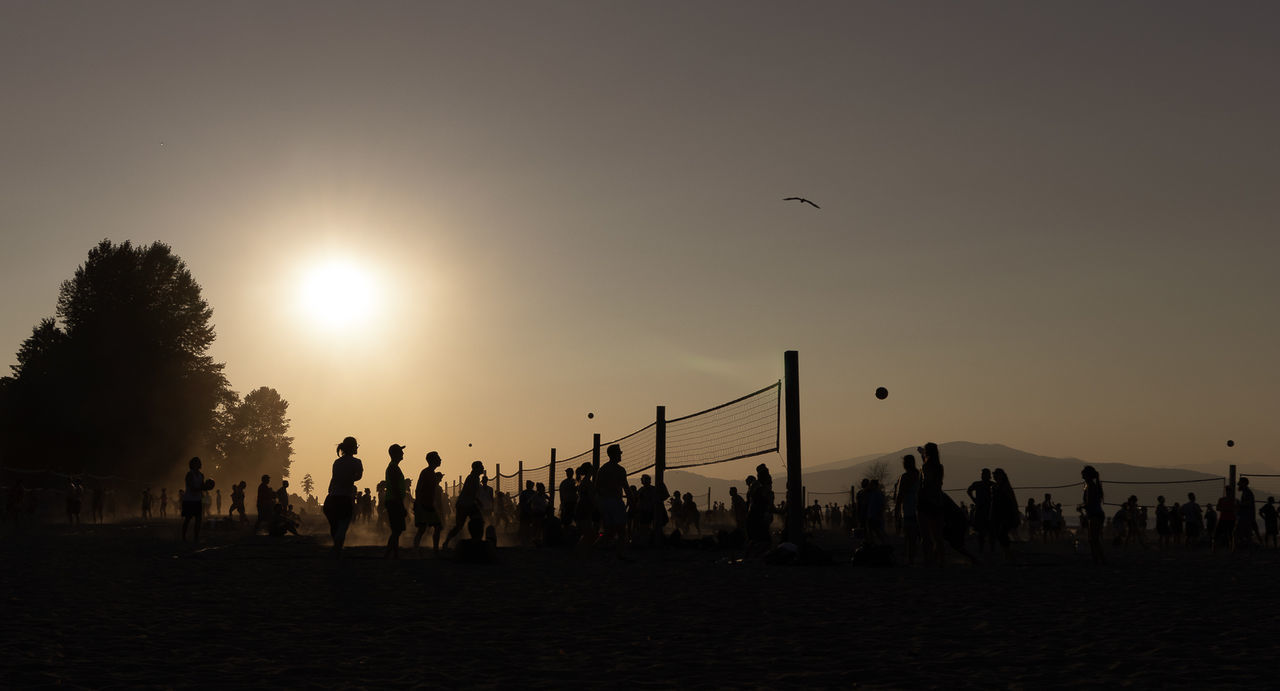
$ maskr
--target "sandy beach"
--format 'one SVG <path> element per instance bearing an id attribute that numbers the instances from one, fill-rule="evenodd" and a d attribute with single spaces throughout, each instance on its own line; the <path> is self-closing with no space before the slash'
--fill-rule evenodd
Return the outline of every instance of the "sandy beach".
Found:
<path id="1" fill-rule="evenodd" d="M 600 686 L 882 688 L 1060 688 L 1084 685 L 1223 688 L 1267 686 L 1279 646 L 1267 620 L 1279 558 L 1275 551 L 1211 556 L 1206 551 L 1111 551 L 1112 565 L 1097 569 L 1068 545 L 1020 545 L 1018 566 L 989 555 L 982 566 L 859 568 L 846 563 L 825 567 L 732 563 L 733 552 L 687 548 L 632 552 L 634 562 L 622 562 L 609 553 L 502 547 L 492 564 L 464 564 L 445 556 L 384 561 L 376 546 L 356 546 L 340 561 L 329 556 L 327 536 L 273 539 L 236 530 L 212 531 L 200 548 L 178 543 L 175 523 L 97 526 L 34 526 L 6 533 L 2 544 L 4 608 L 1 660 L 4 687 L 366 687 L 435 686 L 461 688 Z M 825 540 L 842 562 L 851 543 L 830 535 Z"/>

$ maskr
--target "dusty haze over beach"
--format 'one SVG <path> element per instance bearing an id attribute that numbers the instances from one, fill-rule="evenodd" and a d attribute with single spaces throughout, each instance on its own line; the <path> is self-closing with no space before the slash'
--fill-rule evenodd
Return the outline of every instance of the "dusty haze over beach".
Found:
<path id="1" fill-rule="evenodd" d="M 325 477 L 341 436 L 358 436 L 367 465 L 380 469 L 389 442 L 404 443 L 414 470 L 428 449 L 440 450 L 450 479 L 472 460 L 542 464 L 553 445 L 565 456 L 644 426 L 662 403 L 673 417 L 718 404 L 780 379 L 784 349 L 799 350 L 806 466 L 937 440 L 999 442 L 1040 454 L 1144 465 L 1269 462 L 1280 441 L 1278 352 L 1280 87 L 1280 7 L 1274 3 L 807 3 L 802 10 L 780 3 L 69 3 L 7 2 L 0 6 L 0 233 L 0 337 L 9 359 L 40 318 L 52 316 L 58 289 L 100 239 L 167 242 L 187 262 L 213 308 L 218 337 L 212 351 L 238 392 L 271 385 L 290 402 L 296 453 L 292 475 Z M 781 201 L 795 194 L 823 207 Z"/>

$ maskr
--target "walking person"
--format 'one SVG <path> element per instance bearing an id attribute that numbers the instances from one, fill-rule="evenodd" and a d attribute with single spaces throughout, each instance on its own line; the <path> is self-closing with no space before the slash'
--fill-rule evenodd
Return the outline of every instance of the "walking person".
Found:
<path id="1" fill-rule="evenodd" d="M 333 540 L 335 555 L 340 555 L 352 519 L 357 491 L 355 483 L 363 477 L 363 463 L 354 454 L 359 450 L 356 438 L 348 436 L 337 447 L 338 457 L 333 463 L 331 480 L 322 509 L 330 525 L 330 533 Z"/>
<path id="2" fill-rule="evenodd" d="M 455 503 L 455 523 L 446 536 L 443 547 L 447 548 L 450 541 L 466 528 L 469 521 L 475 521 L 479 530 L 475 532 L 483 534 L 483 518 L 479 508 L 477 496 L 480 484 L 480 478 L 485 475 L 485 469 L 483 463 L 477 460 L 472 463 L 471 470 L 464 482 Z"/>
<path id="3" fill-rule="evenodd" d="M 433 530 L 433 552 L 438 553 L 442 524 L 443 508 L 440 503 L 440 481 L 444 475 L 436 471 L 443 461 L 435 450 L 426 455 L 427 466 L 419 475 L 414 503 L 414 515 L 416 531 L 413 541 L 414 550 L 419 548 L 423 537 L 429 528 Z"/>
<path id="4" fill-rule="evenodd" d="M 388 447 L 389 463 L 385 472 L 387 513 L 390 528 L 390 532 L 383 558 L 399 558 L 399 538 L 406 528 L 406 484 L 403 472 L 399 467 L 405 446 L 397 444 L 393 444 Z"/>
<path id="5" fill-rule="evenodd" d="M 260 484 L 257 489 L 256 501 L 257 515 L 254 528 L 255 533 L 262 525 L 269 525 L 273 517 L 273 510 L 276 500 L 276 494 L 269 485 L 270 475 L 264 473 L 261 477 Z"/>

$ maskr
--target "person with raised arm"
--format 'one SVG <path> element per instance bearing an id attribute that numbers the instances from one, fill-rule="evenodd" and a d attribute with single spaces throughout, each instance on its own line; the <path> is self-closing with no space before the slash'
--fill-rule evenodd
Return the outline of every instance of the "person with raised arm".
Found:
<path id="1" fill-rule="evenodd" d="M 352 518 L 357 491 L 355 483 L 363 477 L 363 463 L 355 454 L 358 450 L 358 444 L 356 438 L 348 436 L 337 447 L 338 457 L 333 463 L 331 480 L 322 510 L 328 521 L 335 555 L 340 556 Z"/>

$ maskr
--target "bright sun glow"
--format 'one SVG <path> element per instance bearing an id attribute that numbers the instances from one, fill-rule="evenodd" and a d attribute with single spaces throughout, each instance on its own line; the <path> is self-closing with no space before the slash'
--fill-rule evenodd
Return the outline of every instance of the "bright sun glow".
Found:
<path id="1" fill-rule="evenodd" d="M 376 314 L 378 303 L 377 281 L 371 272 L 355 263 L 345 259 L 330 259 L 315 264 L 305 271 L 300 288 L 301 306 L 307 318 L 312 322 L 323 327 L 332 327 L 340 324 L 353 325 L 367 322 Z"/>

